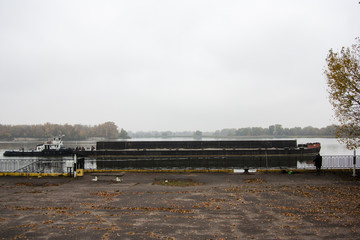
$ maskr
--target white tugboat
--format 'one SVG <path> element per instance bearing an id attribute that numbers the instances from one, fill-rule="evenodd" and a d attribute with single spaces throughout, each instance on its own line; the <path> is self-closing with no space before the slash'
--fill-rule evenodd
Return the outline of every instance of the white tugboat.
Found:
<path id="1" fill-rule="evenodd" d="M 47 142 L 42 144 L 38 144 L 35 149 L 36 152 L 42 152 L 44 150 L 59 150 L 63 149 L 63 144 L 62 137 L 64 137 L 64 135 L 61 135 L 63 136 L 55 137 L 51 140 L 47 141 Z"/>
<path id="2" fill-rule="evenodd" d="M 52 138 L 52 139 L 48 141 L 41 144 L 38 144 L 34 150 L 26 151 L 22 150 L 18 151 L 5 151 L 3 155 L 6 156 L 69 156 L 73 154 L 73 149 L 69 148 L 64 148 L 63 143 L 62 137 L 64 137 L 64 135 L 61 136 Z"/>

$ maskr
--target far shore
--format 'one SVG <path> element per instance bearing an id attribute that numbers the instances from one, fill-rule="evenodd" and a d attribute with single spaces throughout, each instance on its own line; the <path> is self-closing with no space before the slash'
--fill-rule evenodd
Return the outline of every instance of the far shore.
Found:
<path id="1" fill-rule="evenodd" d="M 120 138 L 112 139 L 100 137 L 96 138 L 78 139 L 68 139 L 64 136 L 64 141 L 72 141 L 70 142 L 79 141 L 87 142 L 108 141 L 135 141 L 140 139 L 146 141 L 147 139 L 151 141 L 154 140 L 162 140 L 162 141 L 178 139 L 184 139 L 198 141 L 204 140 L 205 141 L 209 139 L 228 140 L 240 140 L 263 139 L 287 139 L 310 138 L 335 138 L 335 136 L 316 136 L 312 135 L 308 136 L 274 136 L 265 135 L 261 136 L 204 136 L 200 138 L 191 136 L 181 136 L 159 137 L 139 137 L 124 139 Z M 43 137 L 39 138 L 24 138 L 4 139 L 0 139 L 0 142 L 39 142 L 46 141 L 50 137 Z"/>

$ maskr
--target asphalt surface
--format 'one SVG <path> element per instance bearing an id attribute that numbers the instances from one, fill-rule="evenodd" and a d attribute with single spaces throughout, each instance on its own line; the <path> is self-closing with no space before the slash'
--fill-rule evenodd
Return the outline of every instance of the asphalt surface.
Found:
<path id="1" fill-rule="evenodd" d="M 296 174 L 272 173 L 239 174 L 217 173 L 126 173 L 123 177 L 123 182 L 114 182 L 112 177 L 99 177 L 99 181 L 93 183 L 91 174 L 75 179 L 66 177 L 38 178 L 14 177 L 0 177 L 0 239 L 215 239 L 360 239 L 360 180 L 351 176 L 351 172 L 346 173 L 324 173 L 318 176 L 314 173 L 300 173 Z M 175 180 L 181 183 L 193 182 L 195 186 L 169 186 Z M 153 184 L 162 181 L 165 185 Z"/>

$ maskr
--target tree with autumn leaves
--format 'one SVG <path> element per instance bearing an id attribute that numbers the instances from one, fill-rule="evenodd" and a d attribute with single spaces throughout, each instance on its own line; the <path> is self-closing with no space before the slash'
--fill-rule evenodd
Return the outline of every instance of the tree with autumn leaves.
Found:
<path id="1" fill-rule="evenodd" d="M 330 101 L 333 107 L 336 119 L 340 122 L 337 128 L 337 137 L 341 142 L 345 143 L 348 149 L 354 149 L 360 146 L 360 38 L 356 38 L 356 42 L 350 47 L 342 47 L 341 51 L 337 52 L 331 49 L 326 59 L 327 64 L 327 68 L 324 72 L 327 78 L 328 89 Z"/>

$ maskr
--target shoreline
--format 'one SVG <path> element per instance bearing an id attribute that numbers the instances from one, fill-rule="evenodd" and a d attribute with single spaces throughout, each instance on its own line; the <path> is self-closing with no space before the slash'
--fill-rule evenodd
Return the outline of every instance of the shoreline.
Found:
<path id="1" fill-rule="evenodd" d="M 92 176 L 87 174 L 82 178 L 75 179 L 62 177 L 54 178 L 46 177 L 38 178 L 0 177 L 0 239 L 38 239 L 42 238 L 59 239 L 168 239 L 308 239 L 357 239 L 360 233 L 360 193 L 359 178 L 353 178 L 347 173 L 335 173 L 325 172 L 320 175 L 310 172 L 295 174 L 271 173 L 257 173 L 243 174 L 221 173 L 138 173 L 127 172 L 123 177 L 123 182 L 115 182 L 110 178 L 102 177 L 96 182 L 92 181 Z M 181 182 L 194 183 L 189 186 L 182 186 Z"/>

